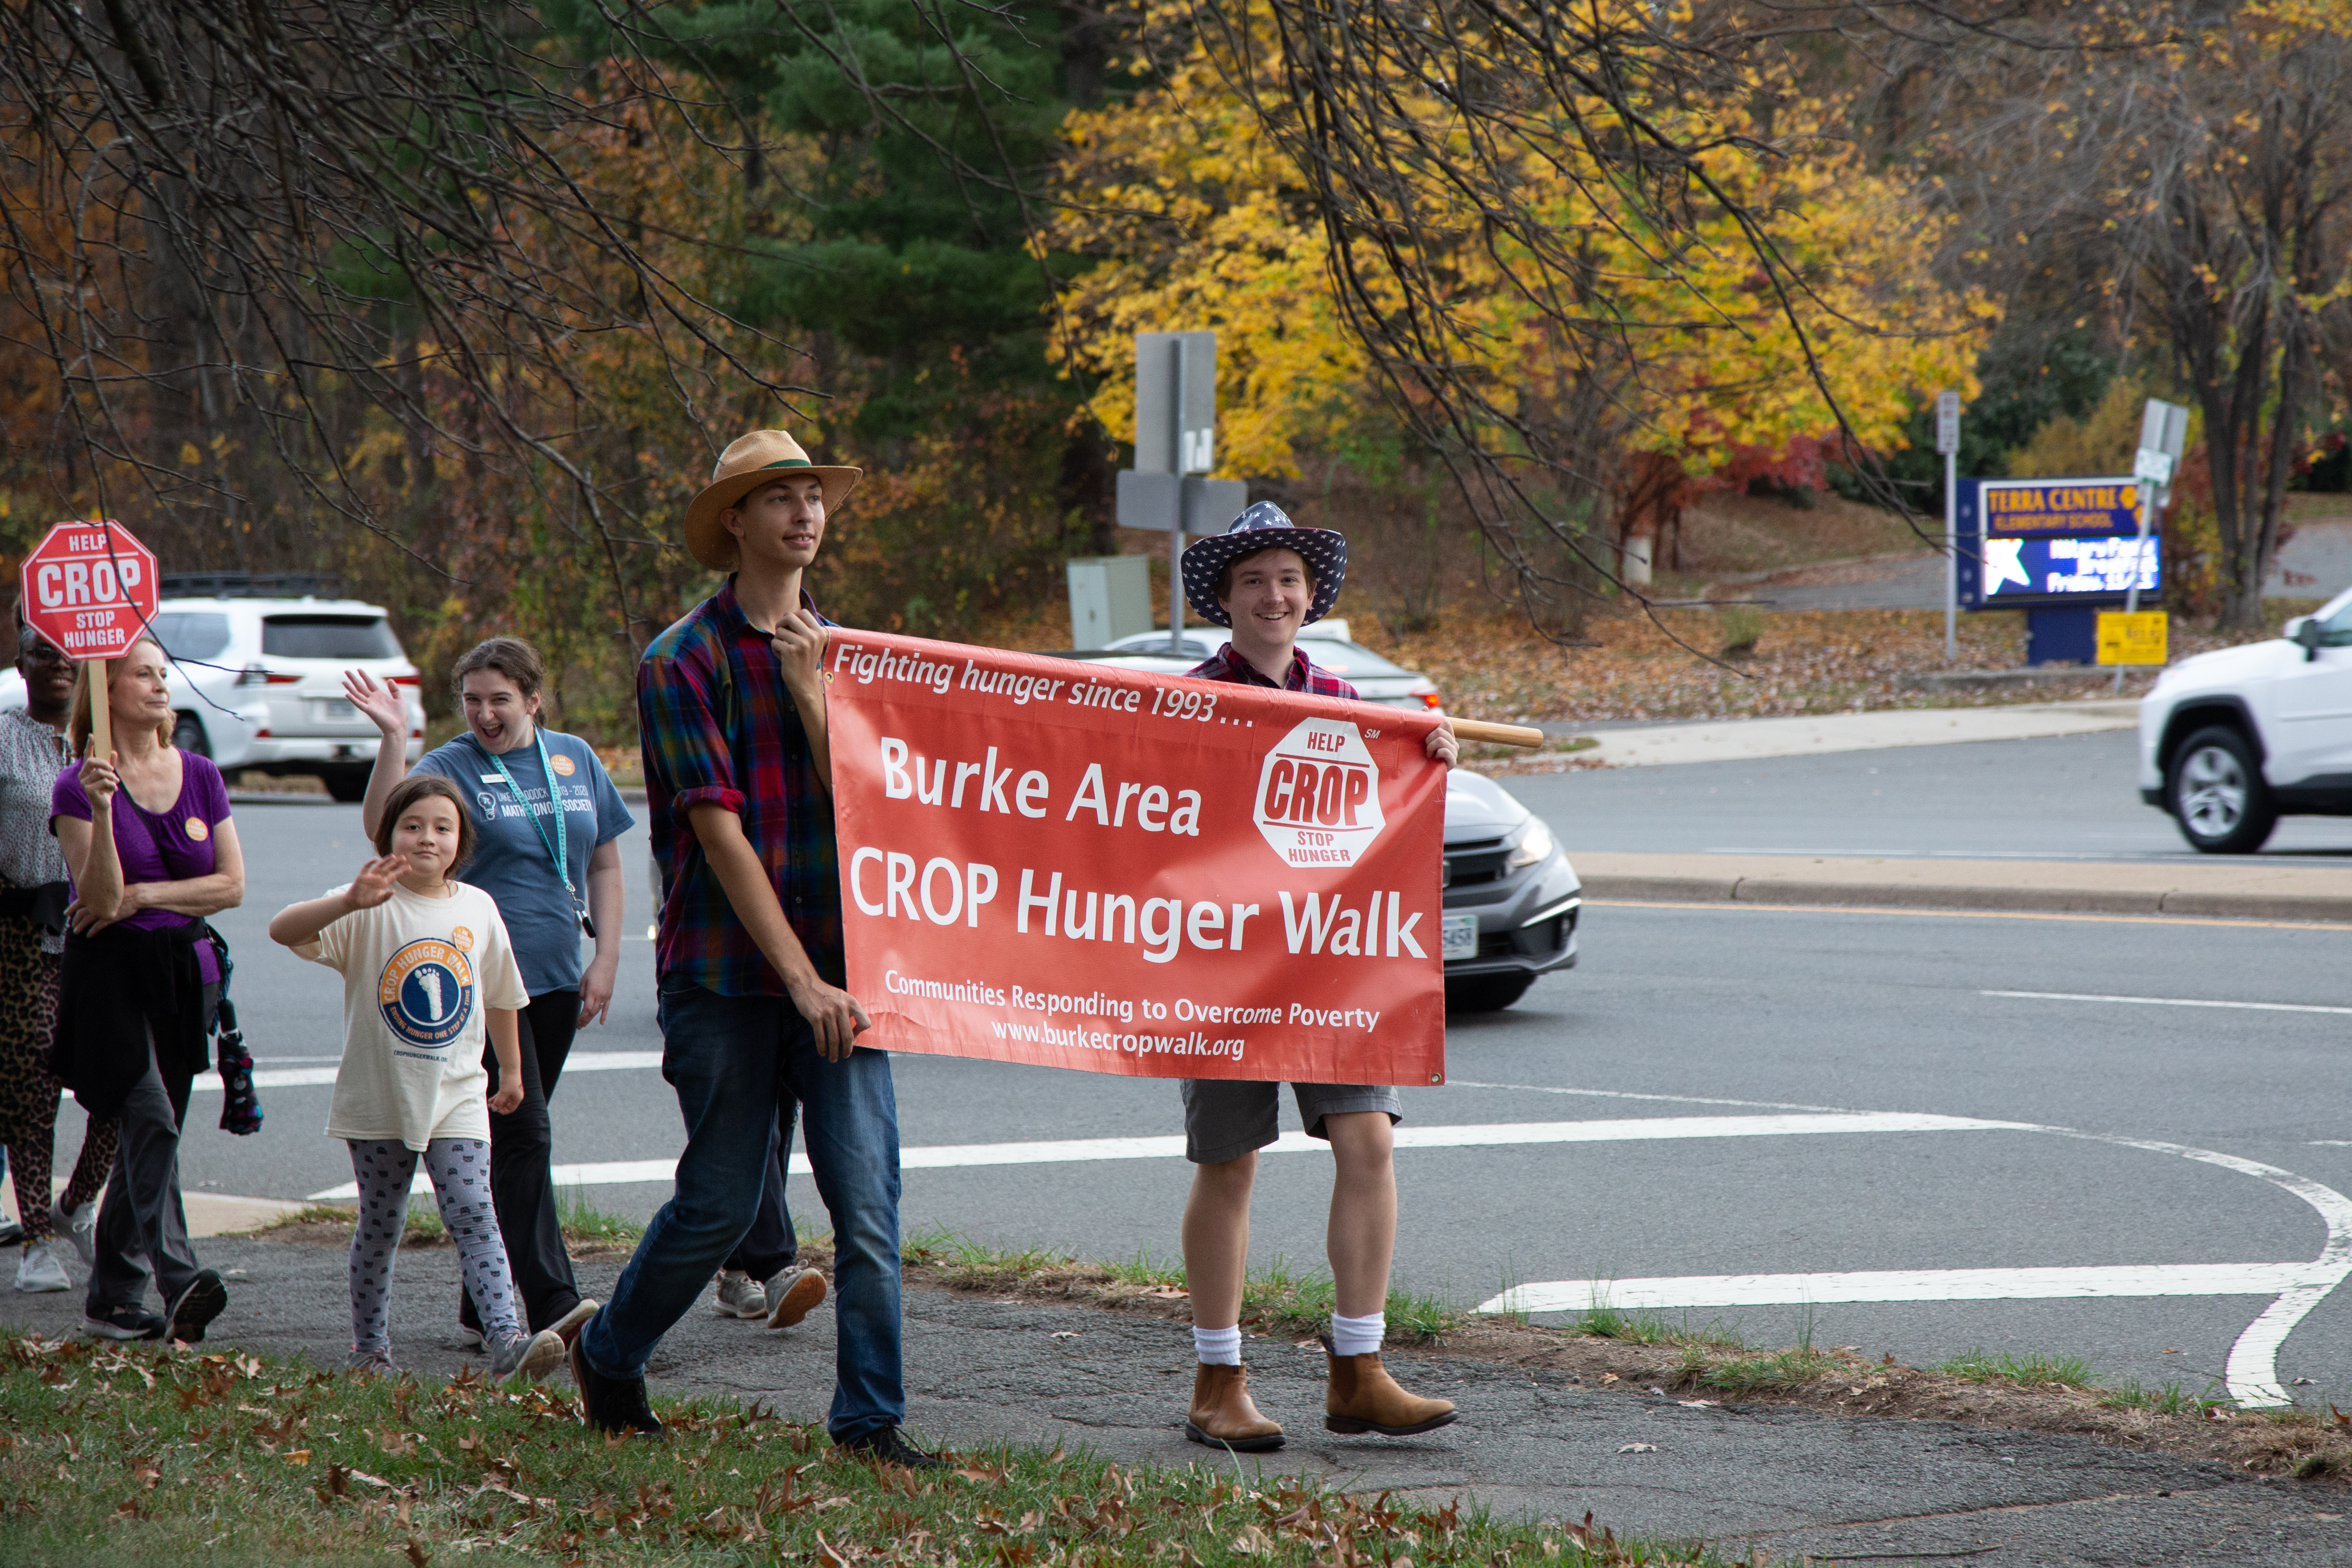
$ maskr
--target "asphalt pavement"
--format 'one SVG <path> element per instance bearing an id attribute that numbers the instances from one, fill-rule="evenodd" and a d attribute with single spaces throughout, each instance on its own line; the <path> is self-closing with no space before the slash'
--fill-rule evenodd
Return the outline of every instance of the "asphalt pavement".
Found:
<path id="1" fill-rule="evenodd" d="M 1774 1344 L 1807 1335 L 1925 1365 L 1976 1350 L 2083 1356 L 2101 1377 L 2201 1390 L 2273 1382 L 2298 1400 L 2352 1405 L 2352 1313 L 2331 1281 L 2352 1259 L 2352 1135 L 2337 1088 L 2352 931 L 2190 921 L 1621 905 L 1588 911 L 1580 968 L 1545 980 L 1507 1014 L 1454 1020 L 1446 1088 L 1406 1089 L 1399 1285 L 1475 1306 L 1518 1288 L 1552 1307 L 1646 1302 Z M 2168 855 L 2166 820 L 2129 796 L 2127 737 L 2097 737 L 1515 780 L 1570 847 L 1613 844 L 1986 852 L 1986 802 L 2000 802 L 2010 842 L 2045 851 Z M 1050 1141 L 1165 1139 L 1181 1126 L 1173 1084 L 940 1058 L 898 1058 L 908 1226 L 1106 1258 L 1173 1256 L 1188 1170 L 1153 1147 L 1095 1145 L 1087 1156 L 1006 1147 Z M 341 1038 L 336 977 L 268 945 L 261 931 L 274 910 L 346 879 L 362 853 L 355 807 L 240 805 L 251 877 L 247 905 L 221 920 L 238 952 L 237 995 L 265 1079 L 266 1128 L 244 1141 L 213 1131 L 202 1100 L 183 1163 L 191 1190 L 302 1199 L 351 1181 L 345 1152 L 321 1133 L 330 1089 L 279 1075 L 328 1076 Z M 663 1200 L 683 1131 L 658 1071 L 650 951 L 635 913 L 612 1022 L 585 1032 L 554 1102 L 557 1158 L 605 1209 L 646 1216 Z M 1310 1149 L 1265 1160 L 1252 1243 L 1256 1263 L 1319 1261 L 1330 1163 Z M 804 1223 L 824 1223 L 807 1177 L 794 1177 L 791 1198 Z M 2352 826 L 2321 823 L 2312 832 L 2352 848 Z M 81 1124 L 69 1106 L 59 1140 L 72 1149 Z"/>
<path id="2" fill-rule="evenodd" d="M 2137 799 L 2133 730 L 2102 733 L 1661 766 L 1591 770 L 1513 779 L 1508 787 L 1549 822 L 1569 849 L 1645 852 L 2213 861 L 2190 848 L 2166 813 Z M 2352 818 L 2286 817 L 2260 857 L 2343 866 L 2352 855 Z"/>

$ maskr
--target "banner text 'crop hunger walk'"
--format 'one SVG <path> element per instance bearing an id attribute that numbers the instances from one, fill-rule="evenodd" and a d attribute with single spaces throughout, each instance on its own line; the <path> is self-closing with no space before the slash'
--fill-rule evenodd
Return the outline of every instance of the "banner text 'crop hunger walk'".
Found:
<path id="1" fill-rule="evenodd" d="M 831 739 L 851 985 L 877 1016 L 876 1047 L 1167 1076 L 1430 1083 L 1443 1079 L 1443 981 L 1436 944 L 1444 769 L 1423 754 L 1428 717 L 1302 694 L 1080 666 L 1070 661 L 845 630 L 826 655 Z M 1115 997 L 1128 1016 L 1078 1022 L 1055 1001 Z M 1179 1009 L 1203 1026 L 1177 1027 Z"/>

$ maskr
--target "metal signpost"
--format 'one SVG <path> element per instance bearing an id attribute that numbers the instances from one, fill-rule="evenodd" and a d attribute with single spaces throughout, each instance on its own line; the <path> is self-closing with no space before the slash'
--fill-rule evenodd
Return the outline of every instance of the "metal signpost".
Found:
<path id="1" fill-rule="evenodd" d="M 140 637 L 158 609 L 160 575 L 156 557 L 117 522 L 103 521 L 58 522 L 23 561 L 20 600 L 27 624 L 70 658 L 81 661 L 121 658 Z M 110 732 L 103 668 L 91 671 L 92 747 Z"/>
<path id="2" fill-rule="evenodd" d="M 1937 398 L 1936 430 L 1937 450 L 1944 458 L 1944 492 L 1946 579 L 1946 652 L 1948 663 L 1957 659 L 1956 623 L 1958 602 L 1958 552 L 1956 459 L 1959 440 L 1960 398 L 1957 390 L 1947 390 Z"/>
<path id="3" fill-rule="evenodd" d="M 1221 532 L 1248 504 L 1244 483 L 1201 478 L 1214 467 L 1216 393 L 1214 331 L 1141 333 L 1137 335 L 1135 468 L 1118 473 L 1116 521 L 1119 526 L 1170 531 L 1170 652 L 1181 653 L 1184 598 L 1181 563 L 1185 535 Z"/>
<path id="4" fill-rule="evenodd" d="M 2140 489 L 2136 551 L 2145 552 L 2155 518 L 2160 510 L 2184 449 L 2189 411 L 2183 406 L 2150 398 L 2146 405 L 2134 476 Z M 2135 569 L 2126 598 L 2126 615 L 2137 615 L 2140 574 Z M 2118 665 L 2113 689 L 2118 694 L 2122 690 L 2125 670 Z"/>

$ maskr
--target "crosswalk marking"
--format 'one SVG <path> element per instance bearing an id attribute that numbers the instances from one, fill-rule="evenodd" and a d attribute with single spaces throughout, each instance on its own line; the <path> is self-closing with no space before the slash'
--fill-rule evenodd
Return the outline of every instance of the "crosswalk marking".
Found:
<path id="1" fill-rule="evenodd" d="M 1747 1137 L 2022 1130 L 2025 1124 L 1908 1112 L 1824 1112 L 1738 1116 L 1639 1118 L 1397 1128 L 1394 1136 L 1398 1149 L 1467 1148 L 1587 1142 Z M 1169 1135 L 902 1148 L 900 1164 L 904 1170 L 1182 1158 L 1186 1141 L 1180 1135 Z M 555 1166 L 555 1181 L 562 1185 L 604 1185 L 670 1182 L 675 1176 L 675 1160 L 637 1160 Z M 1328 1143 L 1294 1131 L 1283 1132 L 1265 1155 L 1328 1151 Z M 356 1199 L 356 1183 L 312 1194 L 314 1202 Z M 791 1173 L 810 1173 L 806 1157 L 795 1152 L 790 1164 Z M 413 1191 L 429 1194 L 430 1184 L 420 1171 Z"/>

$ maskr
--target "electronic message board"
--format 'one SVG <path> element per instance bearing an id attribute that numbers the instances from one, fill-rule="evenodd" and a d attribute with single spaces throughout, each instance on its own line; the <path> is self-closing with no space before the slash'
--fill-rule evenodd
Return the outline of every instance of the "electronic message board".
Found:
<path id="1" fill-rule="evenodd" d="M 2126 476 L 2028 479 L 1963 479 L 1957 486 L 1957 519 L 1959 552 L 1957 571 L 1959 603 L 1968 609 L 2120 604 L 2135 585 L 2143 596 L 2161 592 L 2161 552 L 2158 535 L 2137 538 L 2140 486 Z"/>

